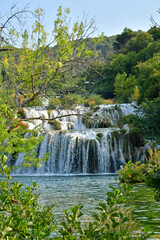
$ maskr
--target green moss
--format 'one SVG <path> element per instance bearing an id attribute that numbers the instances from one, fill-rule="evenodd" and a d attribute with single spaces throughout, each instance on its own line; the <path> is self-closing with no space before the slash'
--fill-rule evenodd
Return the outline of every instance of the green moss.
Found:
<path id="1" fill-rule="evenodd" d="M 119 131 L 116 130 L 112 132 L 112 136 L 114 136 L 118 142 L 119 138 L 119 135 L 120 137 Z"/>
<path id="2" fill-rule="evenodd" d="M 94 173 L 98 172 L 98 158 L 97 154 L 98 155 L 97 151 L 98 151 L 97 147 L 97 143 L 95 139 L 90 139 L 89 144 L 88 160 L 88 169 L 90 173 Z"/>
<path id="3" fill-rule="evenodd" d="M 51 109 L 47 109 L 48 115 L 50 119 L 50 117 Z"/>
<path id="4" fill-rule="evenodd" d="M 88 144 L 89 140 L 88 138 L 85 142 L 85 148 L 87 149 Z"/>
<path id="5" fill-rule="evenodd" d="M 82 123 L 85 124 L 87 123 L 89 118 L 91 117 L 93 113 L 90 111 L 85 113 L 84 113 L 82 117 Z"/>
<path id="6" fill-rule="evenodd" d="M 73 129 L 73 123 L 67 123 L 67 127 L 68 131 L 69 129 Z"/>
<path id="7" fill-rule="evenodd" d="M 98 111 L 100 108 L 99 106 L 94 106 L 93 109 L 94 112 Z"/>
<path id="8" fill-rule="evenodd" d="M 120 127 L 120 133 L 121 135 L 126 134 L 127 130 L 123 127 Z"/>
<path id="9" fill-rule="evenodd" d="M 100 119 L 99 124 L 99 128 L 107 128 L 112 126 L 112 125 L 109 119 Z"/>
<path id="10" fill-rule="evenodd" d="M 103 134 L 101 133 L 97 133 L 97 137 L 102 138 L 103 136 Z"/>
<path id="11" fill-rule="evenodd" d="M 112 110 L 113 109 L 109 108 L 109 113 L 112 114 Z"/>
<path id="12" fill-rule="evenodd" d="M 91 118 L 91 117 L 93 113 L 94 112 L 90 111 L 85 113 L 84 113 L 82 117 L 82 123 L 86 125 L 87 128 L 90 128 L 94 126 L 95 120 Z"/>
<path id="13" fill-rule="evenodd" d="M 48 123 L 55 127 L 55 130 L 61 130 L 61 123 L 59 121 L 55 120 L 49 120 Z"/>
<path id="14" fill-rule="evenodd" d="M 101 142 L 103 135 L 102 133 L 97 133 L 96 138 L 99 142 L 101 145 Z"/>
<path id="15" fill-rule="evenodd" d="M 144 146 L 144 143 L 139 133 L 138 133 L 133 129 L 131 129 L 128 134 L 129 141 L 135 146 L 138 147 Z"/>
<path id="16" fill-rule="evenodd" d="M 122 114 L 122 110 L 121 110 L 120 106 L 117 105 L 116 104 L 114 109 L 120 114 Z"/>

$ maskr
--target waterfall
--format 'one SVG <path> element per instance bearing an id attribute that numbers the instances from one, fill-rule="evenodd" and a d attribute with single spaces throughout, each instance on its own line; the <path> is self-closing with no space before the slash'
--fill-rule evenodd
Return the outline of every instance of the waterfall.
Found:
<path id="1" fill-rule="evenodd" d="M 130 160 L 134 161 L 143 160 L 144 156 L 144 152 L 143 148 L 136 146 L 130 140 L 130 136 L 128 130 L 123 135 L 119 129 L 115 127 L 105 128 L 99 128 L 99 121 L 97 117 L 109 120 L 111 124 L 115 124 L 122 115 L 135 114 L 136 110 L 136 106 L 133 104 L 115 104 L 111 105 L 100 105 L 98 109 L 94 109 L 90 116 L 93 120 L 93 125 L 88 128 L 86 126 L 81 115 L 88 115 L 89 109 L 80 106 L 73 110 L 52 110 L 32 108 L 25 108 L 25 112 L 26 118 L 42 118 L 31 121 L 30 126 L 31 130 L 34 127 L 39 125 L 44 131 L 44 138 L 37 150 L 37 157 L 41 159 L 47 152 L 49 155 L 47 161 L 43 163 L 41 168 L 32 167 L 27 169 L 21 169 L 16 172 L 20 174 L 76 174 L 99 173 L 115 173 L 125 162 Z M 17 167 L 23 160 L 24 153 L 19 153 L 18 157 L 15 163 Z M 57 122 L 60 129 L 55 131 L 55 129 Z M 49 120 L 59 117 L 53 122 Z M 48 119 L 48 121 L 44 121 L 43 118 Z"/>

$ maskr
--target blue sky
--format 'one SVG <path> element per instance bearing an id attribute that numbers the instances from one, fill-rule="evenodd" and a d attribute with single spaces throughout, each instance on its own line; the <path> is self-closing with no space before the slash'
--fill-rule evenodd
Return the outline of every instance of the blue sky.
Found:
<path id="1" fill-rule="evenodd" d="M 98 29 L 97 34 L 99 34 L 103 31 L 106 36 L 109 36 L 121 33 L 125 27 L 131 28 L 133 30 L 140 30 L 147 31 L 151 26 L 150 18 L 152 14 L 156 21 L 160 23 L 160 14 L 157 13 L 157 11 L 160 7 L 160 0 L 29 0 L 16 0 L 17 7 L 22 8 L 28 3 L 30 3 L 30 9 L 33 10 L 39 7 L 45 9 L 45 18 L 44 23 L 46 26 L 48 32 L 51 31 L 56 14 L 57 6 L 69 7 L 71 11 L 70 16 L 75 22 L 78 16 L 82 17 L 85 12 L 88 16 L 88 19 L 95 17 L 96 23 Z M 0 0 L 1 4 L 0 13 L 1 16 L 8 12 L 14 1 L 10 0 Z"/>

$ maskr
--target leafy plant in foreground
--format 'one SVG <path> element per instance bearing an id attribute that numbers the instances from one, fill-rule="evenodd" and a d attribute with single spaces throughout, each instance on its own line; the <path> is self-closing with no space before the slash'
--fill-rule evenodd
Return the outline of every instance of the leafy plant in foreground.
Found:
<path id="1" fill-rule="evenodd" d="M 70 239 L 75 240 L 79 239 L 83 240 L 90 239 L 96 240 L 101 239 L 99 240 L 106 239 L 110 240 L 131 239 L 145 239 L 152 234 L 147 232 L 147 229 L 144 229 L 144 232 L 137 231 L 139 226 L 134 221 L 131 216 L 130 210 L 124 208 L 123 205 L 126 199 L 126 195 L 131 191 L 132 187 L 125 184 L 123 184 L 121 188 L 117 189 L 110 185 L 111 191 L 107 192 L 107 199 L 103 202 L 99 203 L 99 207 L 95 208 L 99 211 L 92 214 L 92 218 L 87 222 L 85 228 L 80 218 L 83 214 L 81 210 L 82 206 L 77 205 L 70 208 L 70 211 L 65 211 L 65 214 L 63 220 L 60 224 L 60 228 L 59 233 L 62 234 L 54 239 L 63 239 L 67 240 Z"/>
<path id="2" fill-rule="evenodd" d="M 151 148 L 149 151 L 150 158 L 149 161 L 147 165 L 146 178 L 146 182 L 147 184 L 155 189 L 155 199 L 156 201 L 160 201 L 160 151 L 156 149 L 153 151 Z"/>
<path id="3" fill-rule="evenodd" d="M 144 165 L 146 164 L 141 164 L 140 162 L 132 163 L 132 161 L 128 161 L 124 167 L 120 167 L 122 168 L 118 171 L 119 179 L 120 181 L 124 183 L 124 182 L 127 183 L 133 183 L 144 182 L 145 178 L 145 174 L 144 174 L 146 166 Z"/>

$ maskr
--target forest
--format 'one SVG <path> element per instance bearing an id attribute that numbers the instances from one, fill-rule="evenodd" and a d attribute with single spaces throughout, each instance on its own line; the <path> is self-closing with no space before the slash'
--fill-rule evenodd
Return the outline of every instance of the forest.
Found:
<path id="1" fill-rule="evenodd" d="M 160 140 L 160 25 L 152 19 L 152 27 L 146 32 L 141 30 L 135 31 L 126 27 L 123 32 L 111 37 L 104 36 L 92 37 L 96 29 L 94 20 L 76 22 L 70 27 L 69 8 L 64 9 L 60 6 L 57 12 L 57 18 L 54 23 L 53 32 L 48 35 L 42 22 L 44 14 L 41 8 L 32 12 L 26 8 L 18 11 L 14 9 L 10 17 L 2 20 L 0 34 L 0 133 L 0 170 L 1 174 L 0 183 L 0 239 L 82 239 L 147 239 L 154 234 L 153 230 L 140 225 L 132 215 L 130 209 L 125 207 L 129 195 L 133 193 L 131 183 L 143 183 L 153 188 L 155 201 L 160 202 L 160 188 L 159 184 L 160 172 L 160 153 L 158 149 Z M 37 192 L 38 186 L 34 181 L 31 186 L 26 186 L 19 182 L 14 181 L 13 175 L 19 168 L 40 167 L 47 161 L 48 153 L 39 158 L 37 154 L 37 147 L 43 140 L 42 129 L 38 127 L 30 129 L 29 124 L 34 118 L 26 119 L 24 107 L 42 107 L 44 100 L 48 101 L 47 111 L 49 115 L 53 109 L 61 111 L 67 109 L 75 110 L 78 104 L 90 108 L 89 113 L 84 113 L 82 119 L 88 128 L 91 128 L 96 120 L 91 118 L 101 105 L 113 105 L 134 103 L 137 107 L 137 114 L 131 114 L 120 117 L 114 126 L 120 129 L 120 136 L 124 130 L 123 126 L 128 126 L 129 130 L 128 134 L 138 146 L 149 146 L 144 163 L 128 161 L 118 172 L 119 182 L 123 183 L 117 188 L 111 186 L 111 190 L 107 192 L 107 198 L 105 202 L 101 202 L 85 225 L 83 221 L 83 206 L 76 205 L 65 211 L 63 217 L 57 222 L 54 216 L 54 205 L 41 206 Z M 16 20 L 23 25 L 23 17 L 31 16 L 33 20 L 32 30 L 28 31 L 24 28 L 22 32 L 16 27 L 11 27 Z M 62 129 L 57 120 L 59 116 L 49 120 L 44 118 L 34 117 L 43 121 L 48 121 L 57 131 Z M 108 128 L 113 127 L 112 123 L 105 119 L 105 121 L 101 121 L 97 128 Z M 20 166 L 14 164 L 19 153 L 25 153 Z M 100 144 L 102 134 L 98 135 Z M 81 114 L 76 111 L 76 115 Z"/>

